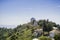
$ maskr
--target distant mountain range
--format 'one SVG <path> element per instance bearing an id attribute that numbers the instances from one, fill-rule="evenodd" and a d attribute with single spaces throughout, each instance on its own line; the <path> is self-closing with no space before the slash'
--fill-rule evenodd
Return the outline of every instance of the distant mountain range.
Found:
<path id="1" fill-rule="evenodd" d="M 0 28 L 14 28 L 18 26 L 15 25 L 0 25 Z"/>

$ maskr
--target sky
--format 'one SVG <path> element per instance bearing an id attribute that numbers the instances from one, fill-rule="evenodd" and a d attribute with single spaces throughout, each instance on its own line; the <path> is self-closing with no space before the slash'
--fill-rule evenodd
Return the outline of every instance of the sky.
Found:
<path id="1" fill-rule="evenodd" d="M 60 24 L 60 0 L 0 0 L 0 25 L 16 25 L 23 24 L 31 21 L 29 20 L 33 17 L 37 20 L 45 19 L 49 19 L 49 20 L 54 22 L 58 24 Z"/>

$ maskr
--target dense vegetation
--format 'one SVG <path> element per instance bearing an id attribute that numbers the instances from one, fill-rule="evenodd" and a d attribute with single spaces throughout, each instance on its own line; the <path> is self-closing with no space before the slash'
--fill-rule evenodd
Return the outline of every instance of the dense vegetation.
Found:
<path id="1" fill-rule="evenodd" d="M 54 22 L 46 20 L 39 20 L 38 22 L 37 20 L 38 26 L 34 27 L 31 22 L 27 23 L 28 24 L 19 25 L 15 28 L 13 29 L 1 28 L 0 29 L 0 40 L 32 40 L 34 37 L 33 33 L 35 29 L 42 28 L 42 26 L 44 30 L 42 31 L 47 32 L 48 32 L 54 29 L 51 27 L 57 27 L 60 31 L 60 25 L 59 25 Z M 41 36 L 37 37 L 42 40 L 51 40 L 51 39 L 44 36 L 45 37 L 39 37 Z M 56 35 L 55 38 L 56 40 L 60 40 L 56 38 L 59 38 L 60 38 L 60 36 Z M 57 36 L 58 37 L 56 37 L 56 36 Z"/>

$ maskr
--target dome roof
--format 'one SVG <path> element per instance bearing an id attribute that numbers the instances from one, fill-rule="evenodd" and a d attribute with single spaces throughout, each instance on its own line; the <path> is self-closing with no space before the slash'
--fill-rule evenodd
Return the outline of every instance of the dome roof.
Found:
<path id="1" fill-rule="evenodd" d="M 31 18 L 31 20 L 35 20 L 35 18 Z"/>

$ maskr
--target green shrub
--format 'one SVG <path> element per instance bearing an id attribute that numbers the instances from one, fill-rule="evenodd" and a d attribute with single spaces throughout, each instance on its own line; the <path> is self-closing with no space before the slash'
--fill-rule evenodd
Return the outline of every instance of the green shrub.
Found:
<path id="1" fill-rule="evenodd" d="M 56 40 L 60 40 L 60 34 L 56 35 L 55 35 L 54 39 Z"/>
<path id="2" fill-rule="evenodd" d="M 45 36 L 42 36 L 38 39 L 41 40 L 50 40 L 52 39 Z"/>

